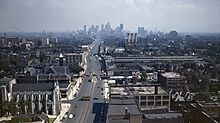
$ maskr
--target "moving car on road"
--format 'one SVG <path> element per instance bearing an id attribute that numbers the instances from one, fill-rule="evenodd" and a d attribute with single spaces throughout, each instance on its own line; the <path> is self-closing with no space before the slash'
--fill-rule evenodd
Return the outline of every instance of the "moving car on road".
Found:
<path id="1" fill-rule="evenodd" d="M 92 98 L 95 100 L 99 100 L 99 98 L 97 97 Z"/>
<path id="2" fill-rule="evenodd" d="M 82 101 L 90 101 L 90 96 L 81 96 L 83 97 L 79 100 Z"/>

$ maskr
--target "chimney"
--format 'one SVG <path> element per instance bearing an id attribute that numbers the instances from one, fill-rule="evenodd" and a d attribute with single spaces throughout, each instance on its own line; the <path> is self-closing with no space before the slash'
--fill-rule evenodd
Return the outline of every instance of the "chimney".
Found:
<path id="1" fill-rule="evenodd" d="M 130 33 L 127 33 L 127 42 L 131 41 L 130 40 Z"/>
<path id="2" fill-rule="evenodd" d="M 155 94 L 158 94 L 158 85 L 155 85 Z"/>
<path id="3" fill-rule="evenodd" d="M 133 33 L 130 33 L 131 38 L 130 36 L 130 42 L 133 43 Z"/>
<path id="4" fill-rule="evenodd" d="M 137 33 L 134 33 L 134 35 L 133 42 L 136 43 L 137 41 Z"/>

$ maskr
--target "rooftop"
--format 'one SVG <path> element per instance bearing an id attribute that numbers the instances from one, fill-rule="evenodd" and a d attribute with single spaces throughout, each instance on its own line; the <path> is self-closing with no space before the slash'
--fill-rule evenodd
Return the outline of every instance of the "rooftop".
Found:
<path id="1" fill-rule="evenodd" d="M 60 73 L 65 74 L 69 72 L 68 69 L 68 67 L 64 66 L 47 66 L 43 68 L 43 72 L 44 74 L 55 73 Z"/>
<path id="2" fill-rule="evenodd" d="M 0 83 L 8 83 L 14 79 L 15 78 L 11 78 L 5 77 L 0 79 Z"/>
<path id="3" fill-rule="evenodd" d="M 54 87 L 54 84 L 52 83 L 38 83 L 40 84 L 33 83 L 25 84 L 27 83 L 23 83 L 21 84 L 15 84 L 12 89 L 13 92 L 17 92 L 18 90 L 18 92 L 27 91 L 53 91 Z"/>
<path id="4" fill-rule="evenodd" d="M 182 113 L 175 113 L 169 112 L 171 113 L 167 113 L 153 114 L 144 114 L 144 116 L 148 119 L 161 119 L 174 118 L 182 117 Z"/>
<path id="5" fill-rule="evenodd" d="M 65 54 L 66 56 L 71 55 L 82 55 L 82 53 L 69 53 Z"/>
<path id="6" fill-rule="evenodd" d="M 116 98 L 111 98 L 109 102 L 110 105 L 136 105 L 136 103 L 134 99 L 132 98 L 128 99 Z"/>
<path id="7" fill-rule="evenodd" d="M 178 73 L 172 72 L 164 72 L 166 73 L 162 73 L 161 75 L 167 78 L 177 78 L 181 77 Z"/>
<path id="8" fill-rule="evenodd" d="M 111 95 L 134 95 L 132 94 L 137 95 L 146 95 L 155 94 L 155 88 L 156 90 L 155 86 L 143 86 L 137 87 L 139 86 L 133 86 L 135 87 L 129 86 L 131 87 L 111 87 Z M 157 94 L 166 94 L 168 93 L 164 90 L 159 86 L 158 85 L 158 89 L 157 87 L 158 91 Z"/>
<path id="9" fill-rule="evenodd" d="M 131 115 L 139 115 L 140 114 L 140 110 L 139 112 L 137 105 L 109 105 L 108 111 L 108 115 L 125 115 L 125 109 L 127 108 Z"/>
<path id="10" fill-rule="evenodd" d="M 70 84 L 69 82 L 67 83 L 59 83 L 60 90 L 61 89 L 67 89 Z"/>
<path id="11" fill-rule="evenodd" d="M 108 115 L 125 115 L 125 109 L 127 108 L 131 115 L 141 114 L 140 113 L 140 112 L 134 100 L 135 99 L 125 99 L 119 98 L 117 99 L 110 99 L 110 102 L 108 110 Z"/>

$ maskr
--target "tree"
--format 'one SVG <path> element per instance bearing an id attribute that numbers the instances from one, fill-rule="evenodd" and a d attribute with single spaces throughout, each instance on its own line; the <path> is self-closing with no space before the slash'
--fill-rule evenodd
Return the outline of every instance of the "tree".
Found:
<path id="1" fill-rule="evenodd" d="M 83 70 L 85 69 L 80 66 L 76 64 L 70 64 L 69 67 L 70 71 L 75 74 L 79 74 L 81 71 L 85 71 Z"/>

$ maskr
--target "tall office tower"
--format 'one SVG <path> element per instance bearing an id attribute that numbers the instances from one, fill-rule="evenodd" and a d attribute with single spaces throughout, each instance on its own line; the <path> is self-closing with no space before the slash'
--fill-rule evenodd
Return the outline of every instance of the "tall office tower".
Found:
<path id="1" fill-rule="evenodd" d="M 145 33 L 144 27 L 138 27 L 138 37 L 143 37 Z"/>
<path id="2" fill-rule="evenodd" d="M 106 30 L 110 31 L 111 30 L 111 26 L 109 21 L 106 26 Z"/>
<path id="3" fill-rule="evenodd" d="M 87 28 L 85 24 L 84 26 L 84 34 L 88 33 L 87 32 Z"/>
<path id="4" fill-rule="evenodd" d="M 97 24 L 96 26 L 96 32 L 100 31 L 99 30 L 99 26 Z"/>
<path id="5" fill-rule="evenodd" d="M 122 32 L 123 29 L 123 23 L 122 25 L 121 23 L 119 27 Z"/>

